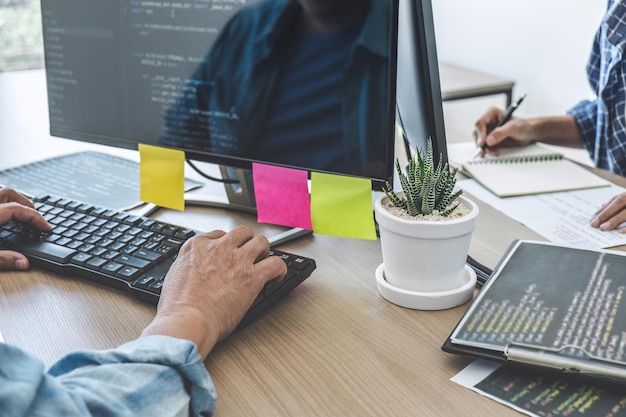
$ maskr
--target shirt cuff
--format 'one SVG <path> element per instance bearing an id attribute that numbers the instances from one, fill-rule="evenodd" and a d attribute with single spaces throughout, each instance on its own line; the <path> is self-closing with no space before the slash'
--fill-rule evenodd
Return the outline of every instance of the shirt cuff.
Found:
<path id="1" fill-rule="evenodd" d="M 595 144 L 597 120 L 597 103 L 594 101 L 585 100 L 580 102 L 566 112 L 566 113 L 574 118 L 581 132 L 583 143 L 586 149 L 591 152 L 595 148 Z"/>
<path id="2" fill-rule="evenodd" d="M 181 377 L 190 397 L 190 410 L 192 416 L 209 415 L 214 414 L 217 395 L 212 381 L 195 345 L 190 341 L 167 336 L 155 335 L 149 335 L 126 343 L 114 349 L 102 351 L 79 351 L 68 354 L 50 368 L 48 373 L 53 376 L 59 376 L 66 375 L 73 371 L 98 365 L 104 365 L 128 363 L 154 365 L 159 365 L 174 369 Z M 159 389 L 167 389 L 165 386 Z"/>

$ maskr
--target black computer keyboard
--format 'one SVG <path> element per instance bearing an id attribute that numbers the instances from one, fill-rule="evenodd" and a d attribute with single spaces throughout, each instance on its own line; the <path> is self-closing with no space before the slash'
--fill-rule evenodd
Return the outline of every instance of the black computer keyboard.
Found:
<path id="1" fill-rule="evenodd" d="M 100 207 L 74 200 L 46 195 L 37 197 L 33 201 L 37 209 L 53 227 L 50 233 L 42 233 L 25 224 L 12 221 L 0 227 L 0 249 L 10 249 L 25 253 L 33 264 L 61 273 L 88 279 L 113 287 L 126 290 L 139 299 L 154 303 L 158 301 L 166 273 L 176 257 L 180 248 L 186 240 L 198 233 L 194 230 L 123 212 Z M 268 282 L 238 326 L 243 327 L 255 319 L 309 276 L 317 266 L 313 259 L 272 249 L 271 255 L 280 256 L 288 267 L 288 274 L 280 282 Z"/>

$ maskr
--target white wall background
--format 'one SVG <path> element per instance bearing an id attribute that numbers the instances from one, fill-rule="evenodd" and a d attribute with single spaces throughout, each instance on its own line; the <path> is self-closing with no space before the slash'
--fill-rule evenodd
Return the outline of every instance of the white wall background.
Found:
<path id="1" fill-rule="evenodd" d="M 516 114 L 520 116 L 529 116 L 562 114 L 583 98 L 593 97 L 587 82 L 585 68 L 595 33 L 607 6 L 607 0 L 526 0 L 522 1 L 500 0 L 432 0 L 439 60 L 486 72 L 515 81 L 514 98 L 524 93 L 529 95 Z M 475 100 L 473 104 L 454 102 L 444 103 L 448 136 L 455 141 L 459 137 L 470 138 L 473 123 L 489 105 L 503 106 L 505 99 L 491 99 Z"/>

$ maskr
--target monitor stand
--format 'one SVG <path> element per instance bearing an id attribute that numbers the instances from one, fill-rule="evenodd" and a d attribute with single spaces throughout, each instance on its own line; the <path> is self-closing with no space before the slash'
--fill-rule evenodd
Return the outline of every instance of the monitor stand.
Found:
<path id="1" fill-rule="evenodd" d="M 222 180 L 231 181 L 223 183 L 226 196 L 199 192 L 193 192 L 185 193 L 185 203 L 191 205 L 195 205 L 226 209 L 253 214 L 256 214 L 256 209 L 251 170 L 235 168 L 221 165 L 219 167 Z"/>
<path id="2" fill-rule="evenodd" d="M 226 194 L 226 197 L 199 193 L 185 193 L 185 203 L 191 205 L 196 205 L 237 211 L 252 214 L 256 214 L 256 208 L 252 175 L 252 171 L 248 169 L 235 168 L 221 165 L 219 167 L 222 179 L 229 181 L 223 183 Z M 277 235 L 268 238 L 271 246 L 276 246 L 313 233 L 309 230 L 300 228 L 291 228 Z"/>

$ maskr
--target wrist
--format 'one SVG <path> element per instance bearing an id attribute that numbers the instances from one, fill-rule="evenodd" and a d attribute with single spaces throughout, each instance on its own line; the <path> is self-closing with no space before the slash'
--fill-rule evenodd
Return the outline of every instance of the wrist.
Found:
<path id="1" fill-rule="evenodd" d="M 572 146 L 580 146 L 582 141 L 578 127 L 574 118 L 570 116 L 557 116 L 553 117 L 543 117 L 530 120 L 530 130 L 535 141 L 539 141 L 555 145 Z"/>
<path id="2" fill-rule="evenodd" d="M 141 336 L 156 335 L 163 335 L 188 340 L 195 344 L 204 361 L 219 339 L 219 332 L 215 327 L 210 325 L 216 321 L 210 319 L 205 313 L 190 307 L 184 307 L 179 310 L 174 312 L 168 311 L 157 311 L 157 314 L 149 325 L 143 331 Z"/>

